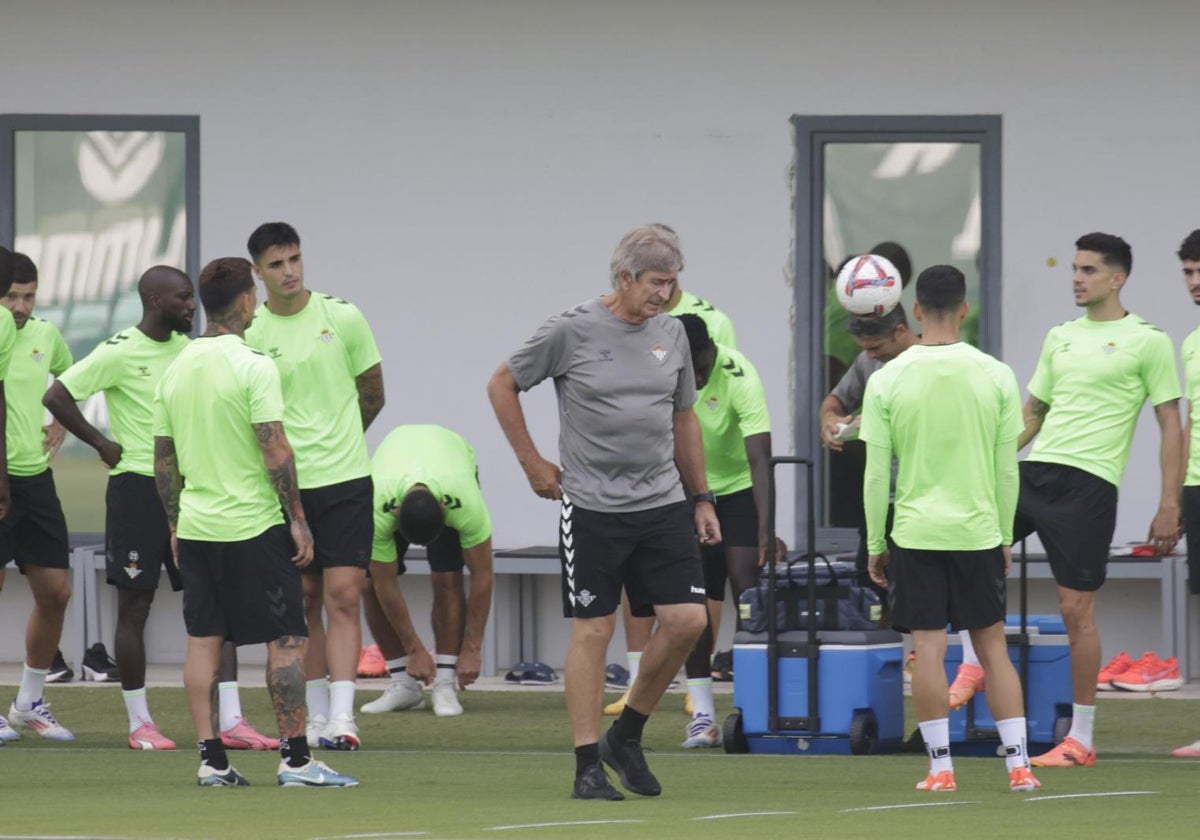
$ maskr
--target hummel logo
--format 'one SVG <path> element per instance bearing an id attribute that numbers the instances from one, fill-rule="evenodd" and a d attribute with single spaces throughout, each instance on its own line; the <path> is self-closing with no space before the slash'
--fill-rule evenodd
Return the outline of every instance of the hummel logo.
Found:
<path id="1" fill-rule="evenodd" d="M 81 182 L 94 199 L 104 204 L 113 205 L 124 202 L 136 195 L 143 189 L 158 169 L 163 159 L 166 146 L 166 136 L 160 132 L 118 132 L 92 131 L 85 134 L 80 143 L 77 160 Z"/>
<path id="2" fill-rule="evenodd" d="M 398 505 L 395 499 L 385 501 L 382 507 L 382 513 L 390 513 L 397 509 Z"/>
<path id="3" fill-rule="evenodd" d="M 600 361 L 605 362 L 609 362 L 613 361 L 613 355 L 611 350 L 606 349 L 602 349 L 600 352 Z"/>
<path id="4" fill-rule="evenodd" d="M 121 333 L 106 341 L 106 344 L 115 346 L 119 344 L 120 342 L 128 340 L 129 336 L 125 334 Z"/>
<path id="5" fill-rule="evenodd" d="M 731 376 L 738 377 L 744 377 L 744 370 L 731 359 L 721 366 L 723 369 L 729 372 Z"/>
<path id="6" fill-rule="evenodd" d="M 706 594 L 706 590 L 702 587 L 690 586 L 690 592 L 693 594 Z"/>
<path id="7" fill-rule="evenodd" d="M 456 510 L 461 509 L 462 503 L 459 498 L 444 494 L 441 499 L 442 504 L 449 510 Z"/>
<path id="8" fill-rule="evenodd" d="M 282 354 L 278 347 L 272 347 L 268 349 L 268 354 L 270 358 L 275 359 L 279 358 Z"/>

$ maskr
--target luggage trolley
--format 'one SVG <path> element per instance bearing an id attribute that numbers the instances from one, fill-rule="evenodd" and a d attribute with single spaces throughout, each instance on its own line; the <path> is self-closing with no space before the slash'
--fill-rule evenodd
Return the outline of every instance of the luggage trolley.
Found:
<path id="1" fill-rule="evenodd" d="M 734 638 L 734 711 L 723 723 L 723 741 L 727 753 L 838 753 L 867 754 L 900 748 L 903 738 L 903 647 L 900 635 L 890 630 L 839 631 L 818 629 L 816 581 L 814 461 L 793 456 L 771 457 L 768 493 L 768 530 L 771 535 L 767 567 L 767 633 L 737 632 Z M 776 608 L 775 467 L 780 464 L 795 464 L 805 468 L 807 492 L 807 630 L 786 631 L 779 628 Z"/>

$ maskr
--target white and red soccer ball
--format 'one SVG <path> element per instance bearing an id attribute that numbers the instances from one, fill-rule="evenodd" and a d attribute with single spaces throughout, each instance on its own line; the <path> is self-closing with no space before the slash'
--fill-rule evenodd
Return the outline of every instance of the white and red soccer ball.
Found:
<path id="1" fill-rule="evenodd" d="M 871 253 L 850 258 L 839 273 L 835 287 L 840 304 L 853 315 L 865 317 L 880 317 L 892 311 L 899 302 L 902 294 L 902 280 L 895 266 L 885 258 Z"/>

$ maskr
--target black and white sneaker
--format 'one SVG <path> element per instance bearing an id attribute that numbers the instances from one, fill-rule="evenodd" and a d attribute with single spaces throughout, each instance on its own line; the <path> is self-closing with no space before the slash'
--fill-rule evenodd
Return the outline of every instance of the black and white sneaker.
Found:
<path id="1" fill-rule="evenodd" d="M 48 683 L 64 683 L 72 681 L 75 675 L 73 669 L 66 663 L 61 650 L 57 650 L 53 661 L 45 680 Z"/>
<path id="2" fill-rule="evenodd" d="M 84 680 L 90 680 L 98 682 L 119 682 L 120 676 L 116 664 L 108 654 L 103 643 L 97 642 L 87 649 L 81 664 L 82 676 Z"/>
<path id="3" fill-rule="evenodd" d="M 658 796 L 661 792 L 661 785 L 649 769 L 645 759 L 640 741 L 630 739 L 622 743 L 617 743 L 614 737 L 614 731 L 611 727 L 600 740 L 599 749 L 602 760 L 616 771 L 623 786 L 629 791 L 644 796 Z"/>
<path id="4" fill-rule="evenodd" d="M 612 786 L 602 764 L 596 763 L 587 768 L 583 773 L 575 779 L 571 798 L 576 799 L 619 801 L 624 800 L 624 796 Z"/>

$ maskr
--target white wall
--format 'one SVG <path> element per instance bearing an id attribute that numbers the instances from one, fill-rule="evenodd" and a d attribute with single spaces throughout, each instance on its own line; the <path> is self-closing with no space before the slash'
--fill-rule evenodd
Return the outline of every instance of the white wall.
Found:
<path id="1" fill-rule="evenodd" d="M 538 2 L 264 2 L 163 3 L 152 0 L 53 3 L 7 2 L 0 9 L 0 110 L 12 113 L 173 113 L 201 115 L 202 259 L 243 252 L 247 234 L 262 220 L 287 219 L 303 235 L 309 285 L 353 299 L 369 314 L 384 356 L 389 402 L 370 435 L 372 443 L 398 422 L 437 421 L 461 431 L 476 446 L 499 547 L 552 542 L 554 511 L 530 493 L 485 401 L 484 384 L 495 366 L 548 316 L 606 288 L 610 250 L 627 227 L 657 219 L 681 232 L 688 264 L 682 282 L 726 310 L 768 387 L 781 451 L 789 440 L 790 290 L 784 278 L 790 235 L 791 114 L 1002 114 L 1004 122 L 1004 356 L 1027 381 L 1045 330 L 1074 314 L 1067 271 L 1076 236 L 1095 229 L 1120 233 L 1134 245 L 1136 261 L 1125 302 L 1180 340 L 1195 326 L 1196 312 L 1185 302 L 1173 249 L 1199 223 L 1191 188 L 1200 176 L 1193 73 L 1187 72 L 1200 17 L 1197 5 L 1168 0 L 1002 4 L 977 0 L 913 0 L 909 2 Z M 1117 540 L 1143 537 L 1157 498 L 1157 433 L 1143 417 L 1123 489 Z M 556 420 L 548 384 L 525 399 L 530 425 L 545 454 L 555 453 Z"/>

